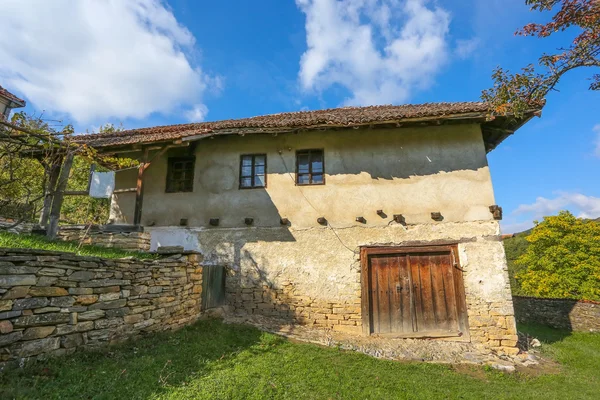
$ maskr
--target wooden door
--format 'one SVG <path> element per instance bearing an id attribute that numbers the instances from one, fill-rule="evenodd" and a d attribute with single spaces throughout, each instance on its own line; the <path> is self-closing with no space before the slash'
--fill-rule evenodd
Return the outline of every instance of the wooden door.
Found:
<path id="1" fill-rule="evenodd" d="M 388 334 L 407 337 L 418 337 L 461 336 L 466 329 L 466 311 L 461 271 L 455 264 L 451 246 L 421 248 L 367 249 L 363 254 L 363 284 L 364 300 L 368 304 L 362 309 L 369 316 L 365 320 L 369 328 L 368 333 L 381 334 Z"/>

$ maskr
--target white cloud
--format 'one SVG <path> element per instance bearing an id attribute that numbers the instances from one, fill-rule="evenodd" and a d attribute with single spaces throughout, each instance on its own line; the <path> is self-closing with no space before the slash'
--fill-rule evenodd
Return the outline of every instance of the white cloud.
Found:
<path id="1" fill-rule="evenodd" d="M 4 84 L 24 96 L 36 107 L 52 112 L 68 114 L 78 122 L 100 121 L 111 118 L 143 118 L 154 112 L 167 113 L 201 103 L 202 94 L 213 79 L 209 77 L 198 67 L 191 66 L 188 55 L 194 51 L 195 37 L 176 20 L 172 12 L 159 0 L 52 0 L 1 0 L 0 13 L 3 17 L 0 27 L 0 78 Z"/>
<path id="2" fill-rule="evenodd" d="M 595 145 L 594 150 L 594 155 L 599 158 L 600 158 L 600 124 L 598 124 L 593 127 L 593 131 L 595 132 L 596 136 L 596 138 L 594 144 Z"/>
<path id="3" fill-rule="evenodd" d="M 431 5 L 429 0 L 296 0 L 296 4 L 306 15 L 307 50 L 301 57 L 299 76 L 303 89 L 320 91 L 337 84 L 346 88 L 353 94 L 344 103 L 354 105 L 398 103 L 405 101 L 414 90 L 427 87 L 448 59 L 448 36 L 450 16 L 444 9 Z"/>
<path id="4" fill-rule="evenodd" d="M 465 39 L 467 40 L 460 39 L 456 41 L 456 45 L 455 52 L 458 57 L 462 59 L 465 59 L 471 56 L 480 45 L 480 40 L 477 38 Z"/>
<path id="5" fill-rule="evenodd" d="M 555 215 L 562 210 L 568 210 L 578 217 L 583 218 L 596 218 L 600 217 L 600 198 L 579 193 L 561 192 L 557 192 L 556 197 L 552 198 L 538 197 L 534 203 L 519 205 L 502 224 L 502 230 L 506 233 L 512 233 L 517 232 L 531 228 L 534 220 L 541 220 L 544 216 Z"/>
<path id="6" fill-rule="evenodd" d="M 186 118 L 191 122 L 199 122 L 204 121 L 205 118 L 208 112 L 208 108 L 203 104 L 199 104 L 197 105 L 196 105 L 185 113 Z"/>

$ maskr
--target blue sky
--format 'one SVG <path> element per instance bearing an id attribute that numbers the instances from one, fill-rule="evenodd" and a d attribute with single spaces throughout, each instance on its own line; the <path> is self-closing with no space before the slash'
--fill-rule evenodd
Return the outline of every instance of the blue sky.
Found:
<path id="1" fill-rule="evenodd" d="M 544 40 L 514 36 L 514 31 L 527 22 L 544 21 L 547 15 L 530 12 L 522 0 L 486 0 L 446 1 L 420 0 L 318 0 L 204 1 L 184 0 L 80 1 L 2 0 L 0 10 L 6 21 L 0 28 L 0 83 L 28 101 L 27 111 L 36 112 L 74 124 L 78 131 L 92 130 L 105 122 L 122 123 L 126 128 L 244 117 L 271 113 L 352 105 L 390 104 L 478 100 L 482 89 L 491 86 L 490 72 L 498 65 L 514 70 L 535 61 L 541 53 L 567 44 L 572 32 Z M 488 155 L 498 204 L 504 208 L 503 230 L 507 232 L 529 228 L 533 220 L 565 208 L 585 217 L 600 217 L 600 129 L 599 94 L 587 90 L 589 71 L 577 71 L 563 79 L 558 91 L 550 95 L 542 117 L 532 121 Z"/>

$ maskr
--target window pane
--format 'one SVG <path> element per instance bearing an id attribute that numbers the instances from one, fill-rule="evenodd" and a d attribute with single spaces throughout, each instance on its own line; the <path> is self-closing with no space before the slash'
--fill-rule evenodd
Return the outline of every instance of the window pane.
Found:
<path id="1" fill-rule="evenodd" d="M 255 175 L 254 182 L 254 186 L 257 187 L 264 187 L 265 185 L 265 180 L 264 175 Z"/>
<path id="2" fill-rule="evenodd" d="M 243 156 L 242 159 L 242 166 L 251 166 L 252 164 L 252 156 Z"/>
<path id="3" fill-rule="evenodd" d="M 321 174 L 313 174 L 312 177 L 312 182 L 310 183 L 317 184 L 321 184 L 324 182 L 323 179 L 323 175 Z"/>
<path id="4" fill-rule="evenodd" d="M 298 164 L 298 173 L 302 174 L 303 173 L 308 173 L 309 171 L 309 159 L 308 154 L 298 154 L 297 162 Z"/>
<path id="5" fill-rule="evenodd" d="M 252 185 L 252 181 L 251 177 L 246 177 L 248 178 L 242 178 L 241 181 L 241 187 L 251 187 Z"/>
<path id="6" fill-rule="evenodd" d="M 250 166 L 242 166 L 241 176 L 244 177 L 248 177 L 252 176 L 252 167 Z"/>
<path id="7" fill-rule="evenodd" d="M 298 184 L 309 184 L 309 175 L 300 175 L 299 173 L 298 178 Z"/>
<path id="8" fill-rule="evenodd" d="M 263 155 L 256 155 L 254 159 L 255 165 L 265 165 L 265 156 Z"/>
<path id="9" fill-rule="evenodd" d="M 255 168 L 255 174 L 258 175 L 264 175 L 265 173 L 265 166 L 263 165 L 256 165 Z"/>
<path id="10" fill-rule="evenodd" d="M 175 180 L 180 180 L 182 177 L 182 172 L 180 171 L 174 171 L 172 175 L 172 179 Z"/>

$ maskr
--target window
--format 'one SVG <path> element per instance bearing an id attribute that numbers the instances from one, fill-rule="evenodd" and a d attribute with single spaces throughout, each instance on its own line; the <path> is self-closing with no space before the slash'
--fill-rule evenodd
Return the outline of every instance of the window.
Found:
<path id="1" fill-rule="evenodd" d="M 266 187 L 266 154 L 254 154 L 252 155 L 242 155 L 240 161 L 240 189 L 255 188 L 262 188 Z"/>
<path id="2" fill-rule="evenodd" d="M 167 179 L 166 192 L 170 193 L 179 192 L 189 192 L 193 191 L 194 170 L 195 162 L 195 157 L 180 157 L 176 158 L 169 158 L 168 162 Z"/>
<path id="3" fill-rule="evenodd" d="M 299 185 L 317 185 L 325 183 L 324 174 L 324 154 L 323 150 L 301 150 L 296 153 L 297 160 L 296 161 L 296 183 Z"/>

